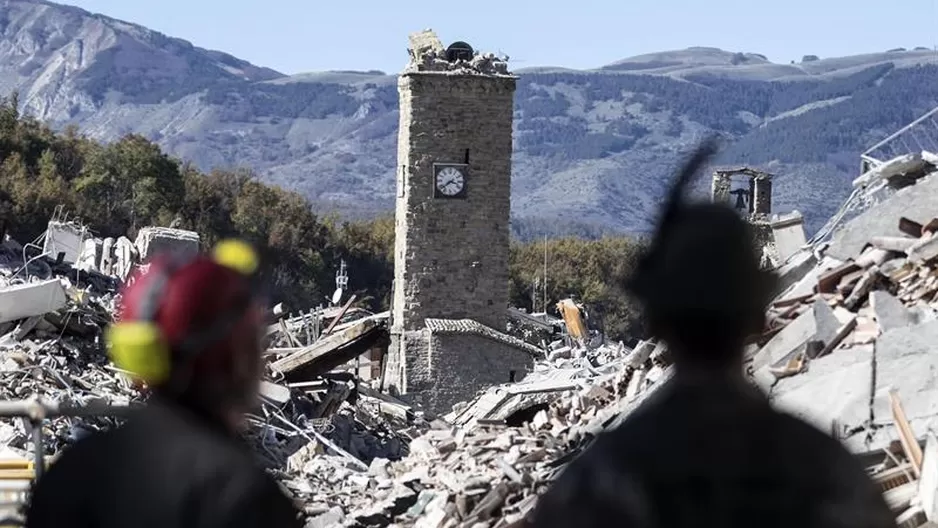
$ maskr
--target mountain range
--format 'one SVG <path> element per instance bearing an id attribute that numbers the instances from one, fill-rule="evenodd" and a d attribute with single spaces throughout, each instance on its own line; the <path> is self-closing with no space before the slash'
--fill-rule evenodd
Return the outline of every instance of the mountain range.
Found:
<path id="1" fill-rule="evenodd" d="M 781 212 L 796 209 L 805 214 L 809 230 L 815 229 L 839 207 L 859 169 L 859 153 L 938 104 L 938 52 L 925 48 L 899 49 L 841 58 L 806 57 L 790 64 L 776 64 L 759 54 L 697 47 L 633 57 L 588 71 L 549 67 L 520 69 L 515 106 L 515 146 L 512 201 L 515 232 L 522 238 L 542 234 L 624 232 L 639 233 L 648 230 L 677 159 L 705 134 L 718 133 L 730 139 L 717 163 L 759 167 L 776 175 L 773 209 Z M 37 0 L 0 0 L 0 95 L 17 92 L 24 110 L 58 128 L 74 123 L 88 136 L 108 142 L 131 132 L 150 137 L 170 153 L 203 169 L 248 167 L 263 180 L 305 194 L 316 207 L 333 208 L 353 217 L 392 211 L 398 117 L 396 76 L 378 71 L 328 72 L 288 75 L 130 23 L 68 6 Z"/>

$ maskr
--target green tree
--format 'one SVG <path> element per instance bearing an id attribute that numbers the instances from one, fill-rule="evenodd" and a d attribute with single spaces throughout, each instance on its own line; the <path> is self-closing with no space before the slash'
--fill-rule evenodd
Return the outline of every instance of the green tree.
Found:
<path id="1" fill-rule="evenodd" d="M 151 224 L 167 224 L 172 221 L 184 201 L 185 183 L 180 172 L 178 163 L 160 151 L 159 147 L 140 135 L 129 135 L 116 142 L 105 147 L 92 149 L 82 168 L 81 175 L 75 180 L 75 188 L 82 197 L 85 217 L 93 218 L 101 229 L 108 232 L 134 232 L 140 227 Z"/>

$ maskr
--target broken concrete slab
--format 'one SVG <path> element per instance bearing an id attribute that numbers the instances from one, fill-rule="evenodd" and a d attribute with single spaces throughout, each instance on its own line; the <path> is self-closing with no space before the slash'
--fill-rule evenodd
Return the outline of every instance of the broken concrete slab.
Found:
<path id="1" fill-rule="evenodd" d="M 91 238 L 89 238 L 84 241 L 82 251 L 77 263 L 76 264 L 76 268 L 86 271 L 93 270 L 97 271 L 99 269 L 99 265 L 102 249 L 102 242 Z"/>
<path id="2" fill-rule="evenodd" d="M 882 164 L 877 166 L 858 177 L 853 182 L 853 187 L 864 187 L 876 185 L 882 180 L 921 170 L 925 167 L 925 162 L 921 152 L 915 152 L 898 156 Z"/>
<path id="3" fill-rule="evenodd" d="M 933 218 L 938 210 L 938 179 L 933 174 L 918 180 L 915 185 L 903 188 L 848 222 L 833 234 L 831 243 L 826 254 L 844 261 L 860 254 L 862 250 L 869 242 L 870 236 L 905 236 L 899 228 L 898 219 L 905 217 L 923 225 Z"/>
<path id="4" fill-rule="evenodd" d="M 84 241 L 88 236 L 86 227 L 73 222 L 49 221 L 43 244 L 43 253 L 53 259 L 57 259 L 59 254 L 64 254 L 63 262 L 71 264 L 78 262 L 82 252 Z"/>
<path id="5" fill-rule="evenodd" d="M 291 400 L 291 392 L 289 387 L 272 383 L 265 380 L 261 382 L 260 391 L 261 396 L 275 405 L 281 406 L 287 403 Z"/>
<path id="6" fill-rule="evenodd" d="M 784 291 L 803 281 L 815 268 L 818 262 L 814 254 L 811 251 L 803 250 L 791 256 L 785 264 L 776 271 L 779 278 L 779 290 Z M 816 275 L 807 292 L 813 291 L 817 278 Z M 796 295 L 796 293 L 789 293 L 789 295 Z"/>
<path id="7" fill-rule="evenodd" d="M 111 274 L 123 280 L 127 279 L 131 272 L 135 263 L 139 257 L 139 253 L 135 245 L 128 238 L 121 236 L 114 243 L 114 256 L 112 262 Z"/>
<path id="8" fill-rule="evenodd" d="M 938 320 L 920 325 L 895 328 L 882 334 L 876 342 L 876 379 L 873 418 L 875 424 L 881 426 L 892 426 L 893 415 L 888 395 L 891 388 L 897 391 L 915 436 L 921 440 L 930 427 L 938 427 Z"/>
<path id="9" fill-rule="evenodd" d="M 180 253 L 184 255 L 197 254 L 200 248 L 200 237 L 198 233 L 186 230 L 161 227 L 145 227 L 140 230 L 134 243 L 141 260 L 145 261 L 156 254 L 166 252 Z"/>
<path id="10" fill-rule="evenodd" d="M 777 366 L 788 361 L 810 341 L 819 341 L 826 345 L 836 336 L 841 325 L 831 308 L 822 300 L 818 300 L 813 304 L 812 309 L 805 312 L 774 336 L 753 358 L 752 366 L 755 371 L 765 367 Z"/>
<path id="11" fill-rule="evenodd" d="M 445 48 L 440 40 L 434 31 L 430 29 L 427 29 L 422 31 L 409 34 L 409 50 L 414 60 L 423 60 L 423 57 L 429 53 L 432 53 L 440 55 L 445 54 Z"/>
<path id="12" fill-rule="evenodd" d="M 780 262 L 787 262 L 789 258 L 799 252 L 806 245 L 806 239 L 803 224 L 803 217 L 799 212 L 795 211 L 789 215 L 784 216 L 772 222 L 771 223 L 778 258 Z"/>
<path id="13" fill-rule="evenodd" d="M 67 301 L 64 287 L 59 279 L 50 279 L 50 280 L 13 285 L 0 289 L 0 323 L 8 322 L 57 311 L 64 307 Z"/>
<path id="14" fill-rule="evenodd" d="M 899 300 L 889 293 L 881 290 L 870 292 L 870 303 L 874 313 L 874 317 L 882 332 L 886 332 L 895 328 L 899 328 L 916 324 L 915 317 Z"/>
<path id="15" fill-rule="evenodd" d="M 808 370 L 798 375 L 779 380 L 771 390 L 770 399 L 776 407 L 805 420 L 824 431 L 831 431 L 836 423 L 838 439 L 846 437 L 848 432 L 864 425 L 869 421 L 870 413 L 869 403 L 872 396 L 873 370 L 873 347 L 868 345 L 835 354 L 831 354 L 811 361 Z"/>

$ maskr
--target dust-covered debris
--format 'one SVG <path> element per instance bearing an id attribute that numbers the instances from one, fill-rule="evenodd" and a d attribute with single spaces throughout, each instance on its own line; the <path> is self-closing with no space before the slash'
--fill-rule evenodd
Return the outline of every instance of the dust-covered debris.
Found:
<path id="1" fill-rule="evenodd" d="M 457 43 L 446 50 L 432 30 L 411 34 L 409 51 L 410 55 L 410 61 L 401 74 L 416 73 L 443 73 L 465 75 L 478 75 L 509 76 L 507 57 L 499 57 L 491 53 L 479 53 L 464 43 Z"/>

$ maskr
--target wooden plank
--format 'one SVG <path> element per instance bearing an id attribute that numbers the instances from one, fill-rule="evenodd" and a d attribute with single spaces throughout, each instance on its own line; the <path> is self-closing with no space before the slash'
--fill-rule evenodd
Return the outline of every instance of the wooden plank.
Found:
<path id="1" fill-rule="evenodd" d="M 0 471 L 0 480 L 32 480 L 35 476 L 35 472 L 31 469 L 5 469 Z"/>
<path id="2" fill-rule="evenodd" d="M 340 311 L 335 317 L 330 324 L 322 334 L 329 334 L 335 327 L 351 306 L 356 299 L 357 295 L 352 295 Z"/>
<path id="3" fill-rule="evenodd" d="M 921 234 L 923 236 L 927 234 L 932 234 L 938 231 L 938 218 L 933 218 L 922 227 Z"/>
<path id="4" fill-rule="evenodd" d="M 860 269 L 858 265 L 853 262 L 847 262 L 828 271 L 820 275 L 818 279 L 817 290 L 821 293 L 826 293 L 830 294 L 835 293 L 837 285 L 842 277 Z"/>
<path id="5" fill-rule="evenodd" d="M 286 373 L 302 367 L 347 343 L 361 336 L 375 328 L 377 324 L 375 321 L 366 319 L 359 324 L 338 333 L 330 335 L 295 353 L 272 363 L 270 367 L 280 372 Z"/>
<path id="6" fill-rule="evenodd" d="M 898 229 L 902 232 L 917 238 L 921 236 L 923 227 L 922 225 L 914 221 L 904 217 L 901 217 L 899 220 Z"/>
<path id="7" fill-rule="evenodd" d="M 788 298 L 776 301 L 777 302 L 772 303 L 772 307 L 777 308 L 782 308 L 787 306 L 796 305 L 801 303 L 812 299 L 815 295 L 814 293 L 811 293 L 802 295 Z"/>
<path id="8" fill-rule="evenodd" d="M 889 396 L 892 409 L 893 419 L 899 434 L 901 444 L 904 452 L 907 458 L 912 464 L 912 469 L 916 478 L 920 478 L 923 459 L 923 452 L 910 426 L 898 395 L 895 390 L 890 390 Z"/>

